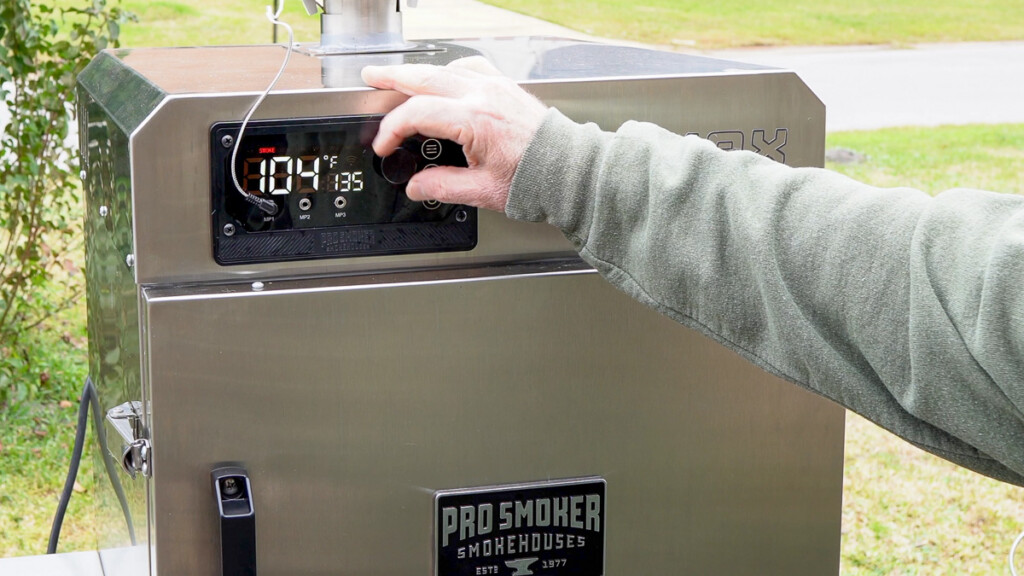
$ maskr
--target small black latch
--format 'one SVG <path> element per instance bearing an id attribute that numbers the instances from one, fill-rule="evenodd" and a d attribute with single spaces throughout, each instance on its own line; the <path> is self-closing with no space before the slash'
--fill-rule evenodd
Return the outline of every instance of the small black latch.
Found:
<path id="1" fill-rule="evenodd" d="M 221 575 L 226 576 L 257 576 L 256 552 L 256 537 L 255 514 L 250 482 L 246 470 L 236 467 L 226 467 L 213 470 L 212 477 L 220 521 L 221 551 Z"/>

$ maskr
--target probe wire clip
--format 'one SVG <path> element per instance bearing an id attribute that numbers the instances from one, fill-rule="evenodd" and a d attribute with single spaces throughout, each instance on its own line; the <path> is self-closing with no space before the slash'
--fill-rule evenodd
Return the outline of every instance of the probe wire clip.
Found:
<path id="1" fill-rule="evenodd" d="M 271 23 L 284 27 L 288 32 L 288 42 L 286 54 L 276 75 L 267 87 L 253 103 L 242 121 L 232 152 L 229 166 L 233 184 L 238 192 L 243 196 L 246 201 L 254 205 L 267 214 L 273 216 L 278 212 L 278 206 L 272 199 L 247 192 L 242 187 L 238 179 L 236 162 L 239 149 L 248 123 L 256 110 L 269 94 L 281 77 L 287 66 L 294 48 L 294 33 L 292 27 L 279 19 L 283 6 L 283 1 L 276 13 L 271 6 L 266 6 L 266 16 Z M 313 0 L 302 0 L 305 4 Z"/>

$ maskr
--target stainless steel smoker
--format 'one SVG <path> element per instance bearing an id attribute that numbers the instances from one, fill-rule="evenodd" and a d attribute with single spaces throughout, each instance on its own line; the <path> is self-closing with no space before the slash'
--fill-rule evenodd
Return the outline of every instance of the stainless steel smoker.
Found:
<path id="1" fill-rule="evenodd" d="M 819 576 L 838 573 L 843 450 L 843 410 L 762 372 L 722 346 L 647 309 L 605 283 L 554 229 L 468 208 L 410 201 L 402 191 L 410 174 L 436 164 L 465 162 L 452 142 L 415 137 L 385 160 L 368 148 L 380 118 L 405 97 L 364 87 L 357 72 L 367 63 L 443 62 L 481 54 L 535 95 L 575 119 L 614 129 L 631 118 L 706 137 L 725 148 L 753 150 L 793 166 L 820 166 L 824 148 L 824 106 L 792 72 L 674 53 L 536 37 L 406 43 L 392 28 L 402 23 L 394 2 L 361 2 L 386 13 L 362 19 L 366 39 L 324 25 L 331 42 L 300 48 L 240 139 L 240 121 L 285 57 L 282 46 L 109 50 L 98 57 L 80 77 L 80 131 L 86 176 L 90 368 L 106 417 L 108 446 L 100 455 L 124 465 L 118 475 L 136 544 L 131 545 L 116 491 L 102 493 L 101 557 L 106 574 L 177 576 L 325 574 L 407 576 L 549 576 L 759 574 Z"/>

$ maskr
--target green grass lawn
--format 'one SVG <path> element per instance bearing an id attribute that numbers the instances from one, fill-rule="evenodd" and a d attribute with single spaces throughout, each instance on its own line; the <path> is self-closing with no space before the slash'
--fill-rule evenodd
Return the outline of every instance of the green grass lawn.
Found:
<path id="1" fill-rule="evenodd" d="M 936 576 L 982 575 L 1003 576 L 1007 574 L 1007 554 L 1013 539 L 1024 527 L 1024 499 L 1019 488 L 980 476 L 922 451 L 857 416 L 849 414 L 846 429 L 847 437 L 845 458 L 841 574 L 845 576 L 907 575 Z M 1024 553 L 1019 553 L 1017 567 L 1024 567 Z"/>
<path id="2" fill-rule="evenodd" d="M 628 0 L 485 0 L 490 4 L 537 17 L 594 35 L 671 46 L 704 49 L 740 46 L 872 44 L 906 45 L 923 42 L 1014 40 L 1024 38 L 1024 0 L 853 0 L 849 2 L 823 2 L 816 0 L 765 0 L 755 3 L 738 0 L 699 1 L 691 0 L 649 0 L 639 3 Z M 124 46 L 178 46 L 261 43 L 270 42 L 271 26 L 263 17 L 263 7 L 272 0 L 221 0 L 203 3 L 196 0 L 123 0 L 122 6 L 139 15 L 139 23 L 123 28 Z M 306 15 L 298 0 L 286 0 L 283 18 L 295 28 L 297 41 L 317 42 L 320 20 Z"/>
<path id="3" fill-rule="evenodd" d="M 664 45 L 695 47 L 701 49 L 743 46 L 875 44 L 906 44 L 934 42 L 1011 40 L 1024 38 L 1024 0 L 980 0 L 973 2 L 958 0 L 851 0 L 847 2 L 823 2 L 819 0 L 762 0 L 756 3 L 742 0 L 645 0 L 639 3 L 631 0 L 485 0 L 490 4 L 543 19 L 594 35 Z"/>
<path id="4" fill-rule="evenodd" d="M 859 164 L 841 165 L 832 163 L 828 166 L 861 181 L 884 187 L 910 186 L 934 193 L 957 187 L 971 187 L 1003 192 L 1024 193 L 1024 125 L 972 125 L 968 126 L 949 126 L 938 130 L 930 128 L 901 128 L 828 134 L 828 146 L 835 148 L 845 148 L 867 156 L 867 161 Z"/>
<path id="5" fill-rule="evenodd" d="M 24 368 L 27 385 L 14 386 L 25 398 L 13 397 L 0 410 L 0 557 L 39 554 L 45 553 L 52 520 L 66 473 L 74 439 L 79 395 L 87 369 L 86 355 L 85 304 L 83 299 L 77 305 L 41 328 L 23 336 L 19 345 L 33 361 Z M 94 483 L 91 444 L 87 446 L 78 477 L 78 485 L 70 503 L 61 537 L 60 551 L 91 549 L 95 546 L 91 528 L 95 517 L 91 506 Z M 5 345 L 0 345 L 4 354 L 18 354 Z"/>
<path id="6" fill-rule="evenodd" d="M 140 21 L 122 28 L 122 44 L 127 47 L 220 45 L 269 43 L 272 38 L 272 26 L 264 15 L 264 6 L 272 4 L 272 0 L 219 0 L 212 2 L 161 0 L 150 2 L 146 0 L 122 0 L 121 6 L 137 15 Z M 294 28 L 296 42 L 319 42 L 319 17 L 307 15 L 299 0 L 286 0 L 282 19 Z M 279 41 L 283 42 L 287 39 L 285 30 L 280 29 Z"/>

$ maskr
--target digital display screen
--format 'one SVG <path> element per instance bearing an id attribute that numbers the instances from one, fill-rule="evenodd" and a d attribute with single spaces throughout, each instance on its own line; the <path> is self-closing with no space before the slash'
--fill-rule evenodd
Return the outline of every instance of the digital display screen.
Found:
<path id="1" fill-rule="evenodd" d="M 211 128 L 214 255 L 222 263 L 332 257 L 336 256 L 472 249 L 476 241 L 476 212 L 474 208 L 410 200 L 405 193 L 405 183 L 416 172 L 443 165 L 466 166 L 465 158 L 458 144 L 444 140 L 415 137 L 406 140 L 400 149 L 384 160 L 375 154 L 370 145 L 379 127 L 381 116 L 355 116 L 301 120 L 253 121 L 246 128 L 240 143 L 235 144 L 241 122 L 215 123 Z M 235 178 L 244 194 L 235 187 Z"/>
<path id="2" fill-rule="evenodd" d="M 367 147 L 360 144 L 352 145 L 348 133 L 343 132 L 302 133 L 285 136 L 250 136 L 243 139 L 243 147 L 239 151 L 236 169 L 240 184 L 246 192 L 272 196 L 295 194 L 363 192 L 366 187 L 366 180 L 373 177 L 372 158 L 366 158 Z"/>
<path id="3" fill-rule="evenodd" d="M 340 192 L 360 192 L 365 188 L 364 171 L 353 165 L 349 170 L 340 169 L 341 157 L 337 155 L 281 155 L 274 146 L 258 148 L 258 155 L 248 157 L 243 160 L 242 174 L 243 187 L 247 192 L 274 195 L 295 193 Z M 350 155 L 349 160 L 358 160 Z"/>
<path id="4" fill-rule="evenodd" d="M 381 173 L 381 159 L 375 155 L 370 145 L 379 125 L 379 117 L 358 122 L 320 123 L 288 126 L 252 124 L 245 132 L 236 156 L 234 168 L 239 184 L 246 193 L 272 200 L 278 207 L 278 214 L 269 215 L 249 202 L 235 188 L 229 172 L 224 175 L 225 207 L 247 232 L 405 221 L 441 221 L 449 216 L 452 206 L 412 202 L 404 195 L 404 184 L 390 183 Z M 431 163 L 420 157 L 422 168 Z"/>
<path id="5" fill-rule="evenodd" d="M 396 204 L 404 200 L 404 188 L 390 183 L 379 174 L 374 162 L 380 162 L 369 146 L 377 127 L 375 122 L 371 129 L 366 125 L 341 124 L 330 127 L 320 126 L 302 130 L 268 130 L 260 125 L 243 135 L 234 168 L 239 184 L 247 193 L 271 199 L 279 206 L 279 214 L 271 218 L 261 211 L 253 212 L 253 207 L 235 188 L 229 174 L 226 182 L 227 206 L 232 213 L 246 212 L 241 220 L 246 230 L 253 231 L 394 221 Z"/>

